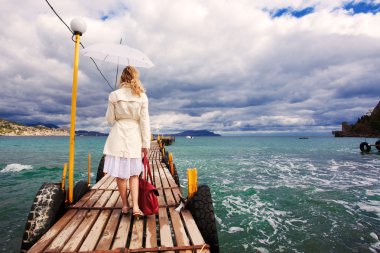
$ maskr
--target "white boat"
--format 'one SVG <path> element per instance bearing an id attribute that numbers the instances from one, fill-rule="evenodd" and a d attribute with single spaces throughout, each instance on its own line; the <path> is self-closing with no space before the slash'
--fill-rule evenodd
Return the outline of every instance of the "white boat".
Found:
<path id="1" fill-rule="evenodd" d="M 186 136 L 186 139 L 193 139 L 195 137 L 191 136 Z"/>

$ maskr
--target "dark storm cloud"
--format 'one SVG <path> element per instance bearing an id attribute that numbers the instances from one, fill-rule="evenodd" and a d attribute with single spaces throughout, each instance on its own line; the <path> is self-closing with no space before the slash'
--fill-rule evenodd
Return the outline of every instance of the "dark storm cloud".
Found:
<path id="1" fill-rule="evenodd" d="M 75 15 L 86 18 L 88 29 L 81 40 L 85 46 L 101 42 L 118 42 L 122 36 L 124 42 L 145 52 L 156 63 L 153 69 L 141 69 L 141 78 L 149 96 L 153 131 L 171 132 L 186 129 L 210 129 L 221 133 L 326 132 L 339 128 L 342 121 L 353 121 L 377 104 L 380 96 L 380 76 L 378 69 L 380 65 L 380 36 L 378 31 L 380 20 L 374 4 L 366 7 L 360 2 L 316 0 L 299 2 L 291 1 L 178 1 L 117 1 L 95 2 L 86 0 L 81 2 L 53 1 L 53 5 L 68 23 Z M 68 126 L 70 117 L 73 53 L 73 44 L 70 33 L 54 15 L 43 1 L 24 1 L 21 9 L 18 2 L 9 2 L 2 6 L 0 21 L 6 29 L 2 29 L 0 51 L 3 59 L 0 63 L 0 82 L 2 86 L 0 105 L 0 117 L 23 122 L 45 122 Z M 115 84 L 116 65 L 96 61 L 113 87 L 108 86 L 89 59 L 81 56 L 77 99 L 77 127 L 83 129 L 107 131 L 108 127 L 104 118 L 109 94 Z M 274 16 L 267 10 L 284 10 Z"/>

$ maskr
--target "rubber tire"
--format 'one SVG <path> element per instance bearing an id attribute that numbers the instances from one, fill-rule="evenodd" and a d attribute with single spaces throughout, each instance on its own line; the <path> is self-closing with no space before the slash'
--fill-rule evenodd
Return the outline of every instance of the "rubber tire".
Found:
<path id="1" fill-rule="evenodd" d="M 77 182 L 74 187 L 73 192 L 73 202 L 74 204 L 82 198 L 90 189 L 87 181 L 82 180 L 82 181 Z"/>
<path id="2" fill-rule="evenodd" d="M 210 245 L 210 251 L 213 253 L 218 253 L 219 251 L 218 234 L 217 236 L 216 222 L 210 189 L 207 185 L 200 185 L 197 191 L 191 199 L 190 199 L 188 207 L 206 243 Z"/>
<path id="3" fill-rule="evenodd" d="M 175 182 L 179 188 L 180 186 L 180 182 L 177 170 L 175 164 L 173 164 L 174 169 L 174 173 L 173 177 L 175 181 Z"/>
<path id="4" fill-rule="evenodd" d="M 33 203 L 31 207 L 25 227 L 22 241 L 21 246 L 21 252 L 25 252 L 31 248 L 53 225 L 60 217 L 63 213 L 64 206 L 65 200 L 65 195 L 61 188 L 61 184 L 48 183 L 44 183 L 41 187 L 37 193 Z"/>
<path id="5" fill-rule="evenodd" d="M 371 150 L 371 146 L 366 142 L 362 142 L 360 145 L 360 150 L 363 152 L 370 152 Z"/>
<path id="6" fill-rule="evenodd" d="M 168 156 L 162 156 L 162 161 L 161 162 L 166 164 L 167 166 L 169 162 Z"/>
<path id="7" fill-rule="evenodd" d="M 96 183 L 101 180 L 102 177 L 103 179 L 104 173 L 103 171 L 104 167 L 104 163 L 105 155 L 103 155 L 99 163 L 98 169 L 97 172 Z"/>
<path id="8" fill-rule="evenodd" d="M 379 140 L 375 142 L 376 148 L 379 152 L 380 150 L 380 140 Z"/>

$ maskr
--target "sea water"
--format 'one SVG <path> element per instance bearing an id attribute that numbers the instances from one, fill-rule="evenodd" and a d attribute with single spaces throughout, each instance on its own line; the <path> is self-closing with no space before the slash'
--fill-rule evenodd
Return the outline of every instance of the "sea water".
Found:
<path id="1" fill-rule="evenodd" d="M 380 154 L 375 150 L 368 154 L 361 153 L 358 147 L 363 138 L 312 137 L 308 139 L 300 139 L 296 137 L 201 137 L 190 139 L 177 137 L 176 142 L 167 148 L 173 155 L 183 189 L 183 194 L 186 195 L 186 169 L 197 167 L 199 184 L 207 184 L 211 189 L 215 211 L 221 252 L 380 252 Z M 63 164 L 67 162 L 69 141 L 67 137 L 0 137 L 0 252 L 15 252 L 19 251 L 26 219 L 35 194 L 43 182 L 60 182 Z M 93 181 L 106 137 L 76 137 L 76 147 L 75 180 L 87 180 L 87 153 L 92 155 Z M 374 143 L 377 139 L 366 139 L 370 143 Z"/>

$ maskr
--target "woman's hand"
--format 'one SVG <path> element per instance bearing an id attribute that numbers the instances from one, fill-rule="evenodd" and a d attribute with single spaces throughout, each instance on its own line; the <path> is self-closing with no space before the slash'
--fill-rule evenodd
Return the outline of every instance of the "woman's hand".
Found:
<path id="1" fill-rule="evenodd" d="M 142 152 L 144 156 L 148 157 L 149 151 L 149 149 L 147 148 L 142 148 L 141 151 Z"/>

